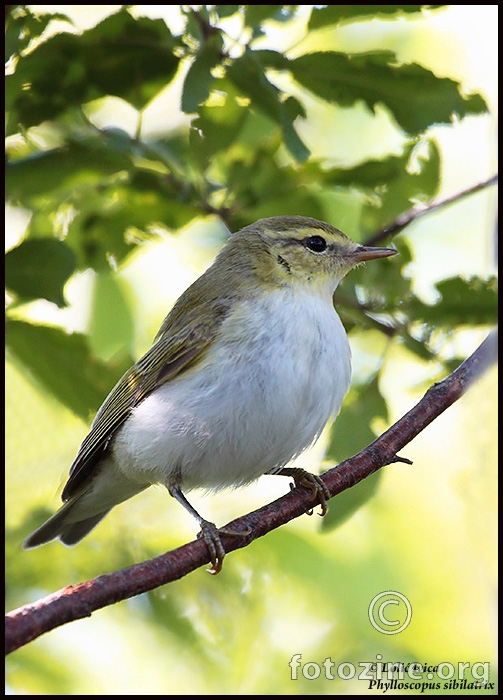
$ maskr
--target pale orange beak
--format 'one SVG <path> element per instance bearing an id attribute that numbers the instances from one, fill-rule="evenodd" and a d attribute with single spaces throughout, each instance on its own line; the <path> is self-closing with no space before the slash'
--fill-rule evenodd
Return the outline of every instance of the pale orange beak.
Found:
<path id="1" fill-rule="evenodd" d="M 351 254 L 357 262 L 361 262 L 392 256 L 398 253 L 398 251 L 394 249 L 386 248 L 381 248 L 364 246 L 360 246 Z"/>

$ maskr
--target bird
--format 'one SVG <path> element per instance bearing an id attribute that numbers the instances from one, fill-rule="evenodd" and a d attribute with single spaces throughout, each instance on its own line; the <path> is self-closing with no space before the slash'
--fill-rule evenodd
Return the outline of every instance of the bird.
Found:
<path id="1" fill-rule="evenodd" d="M 275 216 L 259 220 L 230 235 L 211 266 L 183 293 L 165 318 L 151 348 L 119 380 L 98 411 L 72 465 L 62 493 L 63 506 L 23 541 L 26 550 L 57 539 L 69 547 L 83 539 L 114 507 L 152 485 L 161 484 L 196 520 L 208 549 L 211 574 L 221 570 L 225 552 L 217 526 L 201 517 L 185 495 L 197 487 L 210 492 L 249 484 L 266 473 L 292 477 L 295 485 L 311 488 L 313 502 L 320 503 L 324 515 L 329 492 L 320 477 L 288 464 L 316 441 L 330 419 L 336 419 L 351 381 L 351 354 L 347 334 L 334 306 L 333 295 L 343 276 L 361 263 L 395 255 L 396 249 L 360 246 L 331 224 L 306 216 Z"/>

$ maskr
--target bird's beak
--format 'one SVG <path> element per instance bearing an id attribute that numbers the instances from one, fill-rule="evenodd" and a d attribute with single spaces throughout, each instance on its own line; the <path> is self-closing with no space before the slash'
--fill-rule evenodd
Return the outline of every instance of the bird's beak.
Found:
<path id="1" fill-rule="evenodd" d="M 397 254 L 398 252 L 397 250 L 389 248 L 382 248 L 363 246 L 359 246 L 352 255 L 357 262 L 362 262 L 375 259 L 387 257 Z"/>

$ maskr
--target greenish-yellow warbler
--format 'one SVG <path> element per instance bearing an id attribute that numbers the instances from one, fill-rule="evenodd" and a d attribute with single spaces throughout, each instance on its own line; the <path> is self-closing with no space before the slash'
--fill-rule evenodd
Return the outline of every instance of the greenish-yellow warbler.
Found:
<path id="1" fill-rule="evenodd" d="M 25 540 L 25 548 L 35 547 L 57 538 L 67 545 L 78 543 L 115 506 L 153 484 L 161 483 L 197 520 L 209 550 L 213 573 L 220 571 L 225 553 L 216 527 L 197 513 L 183 494 L 195 488 L 214 489 L 247 484 L 264 474 L 282 474 L 293 477 L 297 485 L 308 485 L 325 512 L 326 489 L 319 477 L 286 465 L 316 441 L 330 417 L 336 417 L 351 381 L 350 350 L 345 331 L 331 299 L 340 280 L 359 263 L 396 254 L 394 249 L 359 246 L 332 225 L 307 217 L 281 216 L 261 220 L 232 235 L 209 269 L 182 294 L 163 323 L 151 349 L 122 377 L 101 406 L 71 468 L 62 496 L 64 506 Z"/>

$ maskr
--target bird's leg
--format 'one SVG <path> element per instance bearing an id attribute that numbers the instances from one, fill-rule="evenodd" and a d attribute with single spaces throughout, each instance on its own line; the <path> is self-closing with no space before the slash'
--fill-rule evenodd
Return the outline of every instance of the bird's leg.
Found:
<path id="1" fill-rule="evenodd" d="M 318 501 L 321 506 L 321 516 L 325 515 L 328 509 L 327 502 L 331 495 L 327 487 L 320 477 L 310 473 L 301 468 L 289 467 L 281 469 L 273 474 L 291 477 L 294 479 L 295 487 L 304 487 L 310 489 L 312 493 L 312 501 Z M 311 509 L 306 512 L 312 515 L 313 510 Z"/>
<path id="2" fill-rule="evenodd" d="M 250 534 L 251 530 L 249 527 L 247 531 L 236 532 L 225 528 L 218 529 L 214 523 L 205 520 L 195 509 L 189 502 L 177 484 L 167 484 L 168 491 L 196 520 L 200 527 L 200 531 L 197 536 L 205 541 L 209 551 L 210 555 L 211 568 L 206 570 L 212 574 L 217 574 L 221 571 L 225 554 L 225 550 L 221 540 L 220 533 L 228 535 L 239 536 Z"/>
<path id="3" fill-rule="evenodd" d="M 207 569 L 209 573 L 214 574 L 221 572 L 225 551 L 221 539 L 215 524 L 205 520 L 202 517 L 189 502 L 182 492 L 179 486 L 171 484 L 167 486 L 169 493 L 195 518 L 201 528 L 197 538 L 203 538 L 208 548 L 210 555 L 211 569 Z"/>

